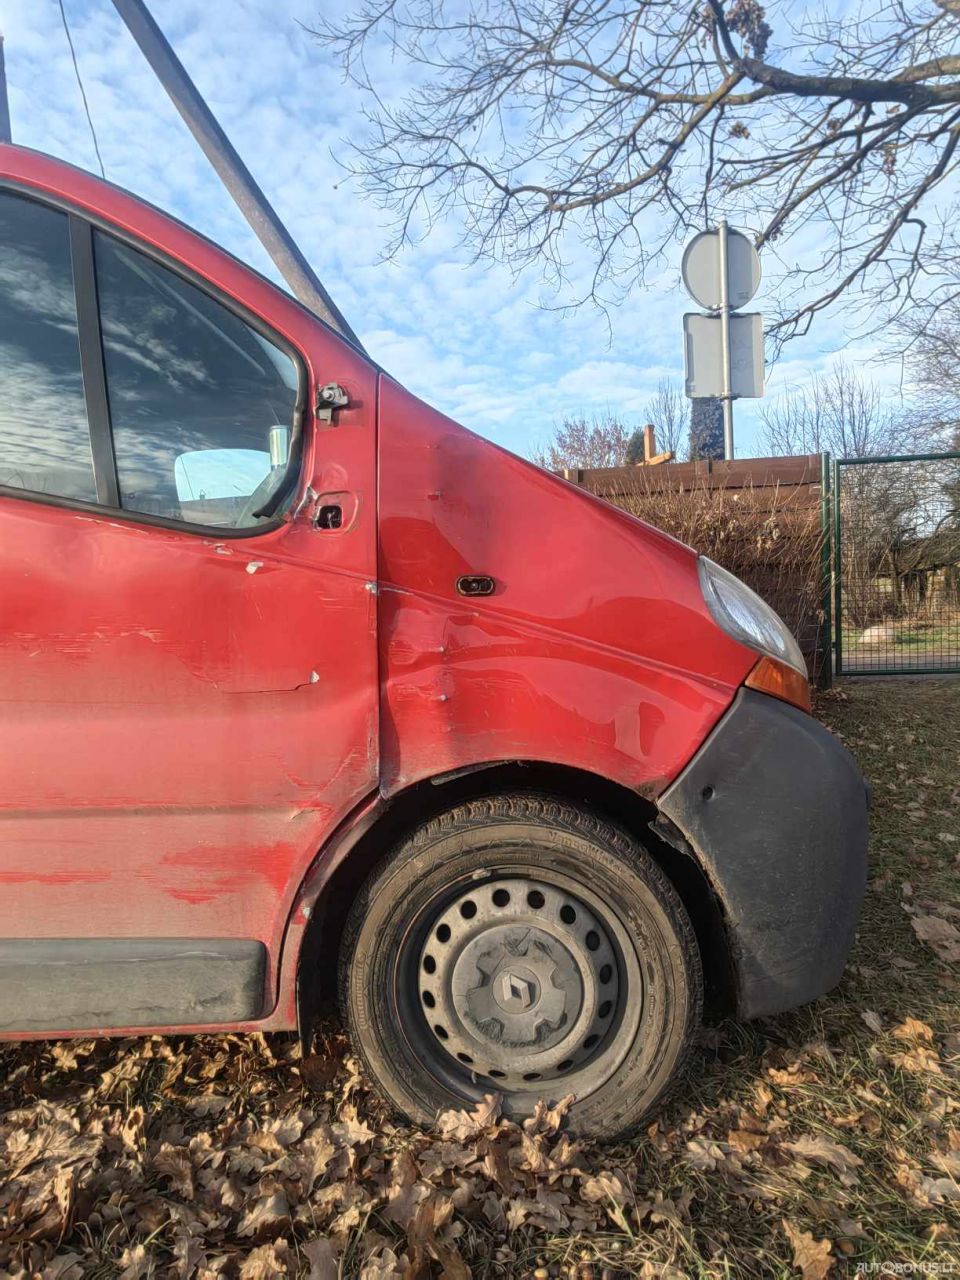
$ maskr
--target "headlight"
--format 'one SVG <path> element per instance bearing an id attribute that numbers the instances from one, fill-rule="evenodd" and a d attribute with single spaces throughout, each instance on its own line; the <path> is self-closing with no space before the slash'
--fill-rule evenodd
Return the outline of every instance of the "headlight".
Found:
<path id="1" fill-rule="evenodd" d="M 775 611 L 739 579 L 702 555 L 698 561 L 701 586 L 705 601 L 718 626 L 737 641 L 791 666 L 806 677 L 806 663 L 795 638 Z"/>

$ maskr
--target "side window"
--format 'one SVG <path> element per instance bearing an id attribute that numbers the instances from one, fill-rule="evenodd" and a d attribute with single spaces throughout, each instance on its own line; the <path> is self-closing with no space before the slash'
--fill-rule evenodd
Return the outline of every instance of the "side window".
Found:
<path id="1" fill-rule="evenodd" d="M 255 527 L 261 518 L 256 514 L 273 495 L 283 479 L 298 390 L 298 367 L 284 351 L 196 287 L 129 247 L 100 232 L 94 232 L 95 258 L 107 389 L 122 508 L 216 527 Z"/>
<path id="2" fill-rule="evenodd" d="M 82 378 L 67 215 L 9 193 L 0 193 L 0 485 L 80 500 L 97 501 L 97 497 Z"/>

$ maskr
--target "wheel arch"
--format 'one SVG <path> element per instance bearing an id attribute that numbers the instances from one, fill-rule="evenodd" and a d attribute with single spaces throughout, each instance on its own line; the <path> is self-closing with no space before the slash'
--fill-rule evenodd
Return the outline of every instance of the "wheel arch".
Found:
<path id="1" fill-rule="evenodd" d="M 497 793 L 533 791 L 580 803 L 619 825 L 647 849 L 674 885 L 691 919 L 699 946 L 706 985 L 706 1009 L 715 1016 L 732 1010 L 736 1002 L 736 982 L 730 938 L 721 903 L 695 855 L 683 841 L 669 843 L 655 825 L 659 812 L 654 802 L 609 779 L 571 767 L 531 761 L 499 761 L 468 767 L 414 783 L 390 798 L 378 797 L 314 865 L 300 892 L 299 901 L 307 906 L 308 918 L 297 961 L 297 1018 L 305 1046 L 317 1018 L 332 1004 L 336 988 L 336 957 L 349 909 L 369 874 L 389 851 L 419 825 L 464 802 Z"/>

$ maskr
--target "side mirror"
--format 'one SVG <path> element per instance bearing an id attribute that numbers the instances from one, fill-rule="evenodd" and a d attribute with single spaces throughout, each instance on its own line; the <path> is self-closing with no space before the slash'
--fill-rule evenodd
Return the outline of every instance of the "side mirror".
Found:
<path id="1" fill-rule="evenodd" d="M 268 438 L 268 445 L 271 471 L 273 472 L 285 470 L 289 461 L 290 439 L 291 433 L 289 428 L 281 425 L 275 425 L 269 429 Z"/>
<path id="2" fill-rule="evenodd" d="M 270 473 L 270 460 L 264 451 L 242 449 L 217 449 L 194 451 L 179 455 L 175 461 L 174 469 L 177 494 L 181 503 L 245 498 L 255 491 Z"/>

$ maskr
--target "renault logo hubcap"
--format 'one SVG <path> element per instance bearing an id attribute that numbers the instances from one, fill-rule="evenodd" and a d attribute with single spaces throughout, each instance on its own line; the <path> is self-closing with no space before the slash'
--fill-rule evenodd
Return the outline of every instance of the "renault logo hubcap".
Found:
<path id="1" fill-rule="evenodd" d="M 508 968 L 497 975 L 494 984 L 494 993 L 498 1004 L 507 1012 L 521 1012 L 530 1009 L 539 997 L 539 986 L 533 974 L 516 968 Z"/>

